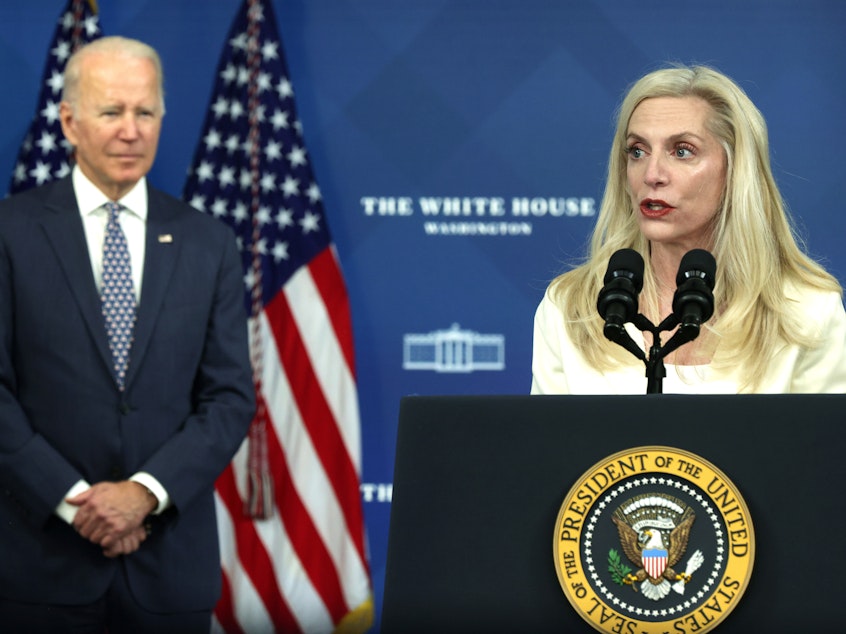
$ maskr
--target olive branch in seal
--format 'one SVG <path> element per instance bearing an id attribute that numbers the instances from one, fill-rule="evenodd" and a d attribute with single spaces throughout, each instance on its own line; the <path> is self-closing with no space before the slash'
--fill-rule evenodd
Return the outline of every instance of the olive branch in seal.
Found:
<path id="1" fill-rule="evenodd" d="M 609 549 L 608 562 L 608 569 L 614 582 L 620 585 L 625 585 L 624 580 L 631 571 L 631 568 L 623 564 L 619 554 L 616 549 Z"/>

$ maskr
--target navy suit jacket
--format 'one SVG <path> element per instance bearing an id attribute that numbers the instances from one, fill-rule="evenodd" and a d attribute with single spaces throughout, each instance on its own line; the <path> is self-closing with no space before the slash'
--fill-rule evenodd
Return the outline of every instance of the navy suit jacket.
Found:
<path id="1" fill-rule="evenodd" d="M 89 603 L 102 596 L 121 565 L 140 604 L 155 612 L 212 608 L 219 595 L 221 583 L 213 485 L 243 440 L 254 410 L 254 392 L 249 361 L 242 269 L 231 229 L 180 201 L 149 187 L 144 272 L 125 392 L 118 391 L 110 369 L 111 360 L 100 303 L 71 180 L 66 178 L 0 202 L 0 596 L 14 600 L 69 604 Z M 139 470 L 149 472 L 168 490 L 173 506 L 153 520 L 153 532 L 135 553 L 111 560 L 53 512 L 73 483 L 83 478 L 90 483 L 123 480 Z"/>

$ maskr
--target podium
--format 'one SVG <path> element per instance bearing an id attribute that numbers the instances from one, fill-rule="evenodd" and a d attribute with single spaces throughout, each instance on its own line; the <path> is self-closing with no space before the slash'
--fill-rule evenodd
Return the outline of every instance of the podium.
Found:
<path id="1" fill-rule="evenodd" d="M 845 631 L 846 623 L 846 395 L 641 395 L 637 396 L 484 396 L 407 397 L 401 402 L 387 557 L 382 632 L 400 634 L 419 632 L 595 632 L 571 605 L 558 582 L 552 548 L 558 510 L 572 485 L 599 460 L 629 448 L 654 445 L 668 446 L 696 454 L 722 471 L 739 490 L 748 507 L 755 531 L 755 559 L 748 587 L 734 610 L 714 630 L 720 634 L 759 632 L 780 633 Z"/>

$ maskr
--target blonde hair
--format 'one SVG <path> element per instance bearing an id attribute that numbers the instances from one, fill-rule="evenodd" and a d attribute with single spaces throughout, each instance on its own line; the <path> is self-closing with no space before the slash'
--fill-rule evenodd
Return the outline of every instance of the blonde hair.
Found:
<path id="1" fill-rule="evenodd" d="M 805 254 L 791 224 L 785 204 L 776 185 L 770 165 L 767 129 L 763 116 L 740 87 L 729 78 L 708 66 L 676 66 L 653 71 L 632 84 L 620 106 L 608 166 L 606 187 L 585 263 L 553 280 L 548 291 L 553 300 L 561 307 L 567 332 L 587 361 L 601 370 L 633 362 L 633 357 L 604 338 L 595 303 L 610 256 L 620 248 L 634 248 L 648 261 L 649 244 L 640 232 L 627 187 L 626 138 L 630 115 L 643 100 L 656 97 L 698 97 L 711 105 L 712 115 L 706 125 L 723 146 L 726 158 L 726 181 L 721 204 L 713 225 L 713 252 L 718 264 L 714 294 L 717 311 L 708 325 L 710 344 L 713 348 L 712 366 L 719 369 L 740 368 L 741 391 L 754 391 L 765 370 L 775 340 L 808 347 L 819 345 L 812 335 L 802 333 L 801 318 L 794 305 L 783 296 L 788 283 L 841 292 L 836 279 Z M 640 312 L 656 318 L 658 303 L 656 281 L 650 266 L 646 265 Z"/>
<path id="2" fill-rule="evenodd" d="M 82 68 L 82 63 L 87 56 L 93 54 L 106 54 L 114 56 L 122 56 L 134 59 L 147 59 L 153 64 L 156 74 L 161 113 L 163 116 L 165 111 L 164 100 L 164 79 L 161 61 L 157 52 L 150 46 L 138 40 L 116 36 L 109 36 L 96 39 L 77 49 L 68 60 L 64 73 L 62 101 L 68 103 L 75 112 L 79 97 L 79 90 Z"/>

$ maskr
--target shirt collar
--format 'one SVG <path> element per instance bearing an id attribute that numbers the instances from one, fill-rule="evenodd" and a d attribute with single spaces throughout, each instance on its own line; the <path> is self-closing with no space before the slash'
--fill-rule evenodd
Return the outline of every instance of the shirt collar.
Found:
<path id="1" fill-rule="evenodd" d="M 102 208 L 109 200 L 83 172 L 78 166 L 74 166 L 72 173 L 72 181 L 80 213 L 84 217 Z M 148 204 L 147 195 L 146 178 L 142 177 L 127 194 L 117 201 L 124 208 L 137 216 L 142 220 L 146 221 Z"/>

